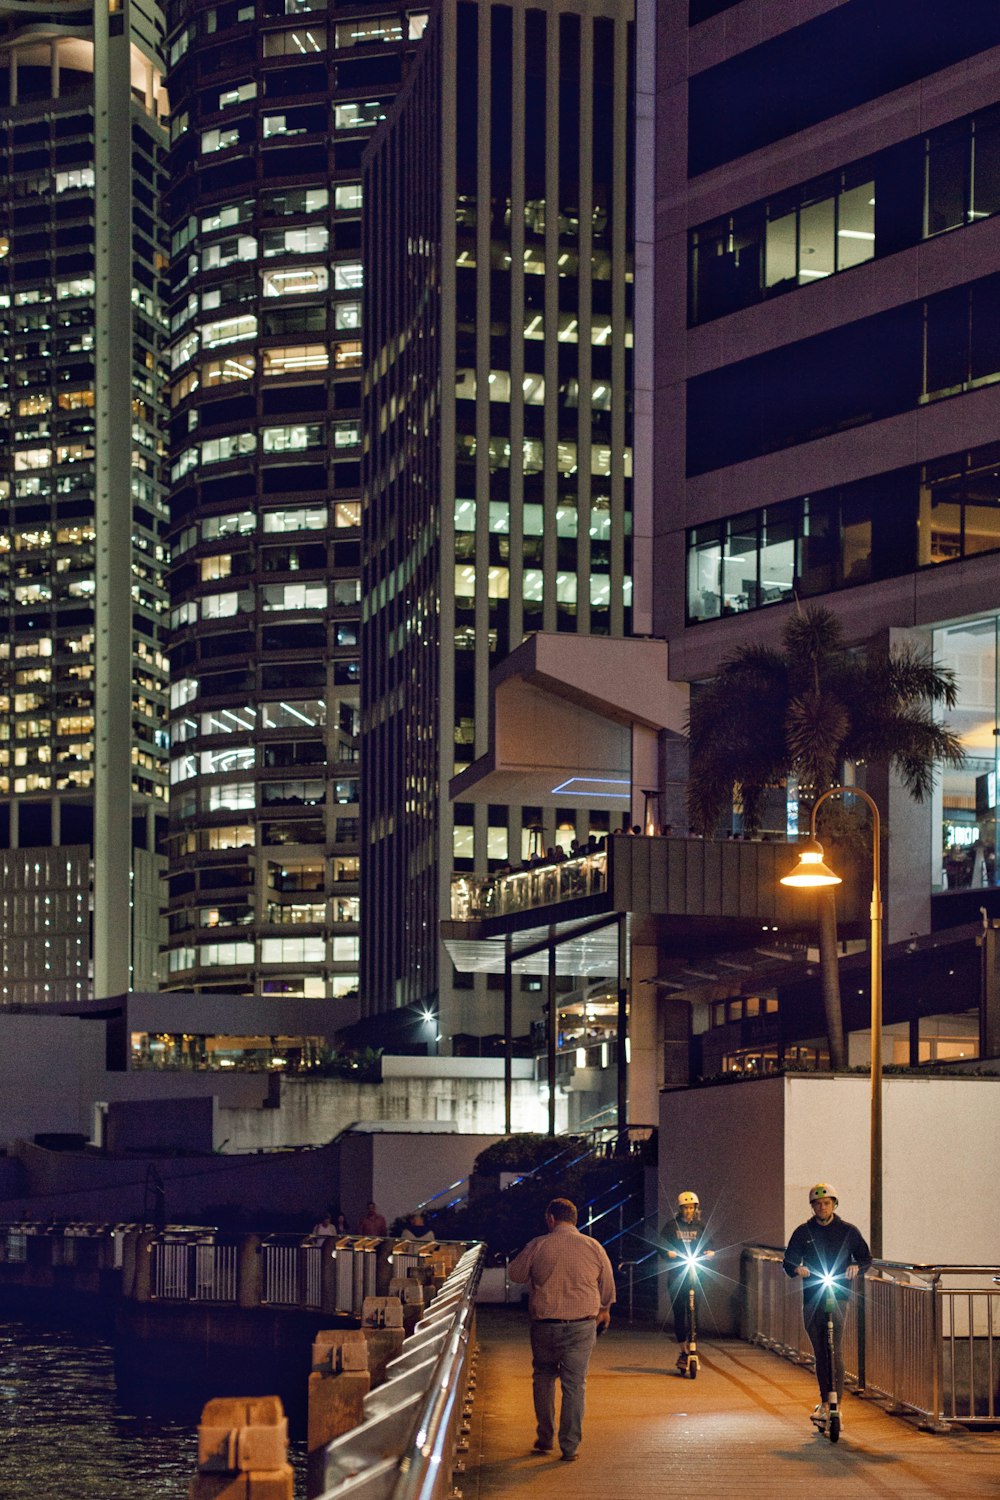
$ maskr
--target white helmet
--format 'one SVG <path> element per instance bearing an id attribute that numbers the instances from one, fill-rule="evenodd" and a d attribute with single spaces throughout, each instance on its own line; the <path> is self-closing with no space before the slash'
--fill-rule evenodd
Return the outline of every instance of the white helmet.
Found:
<path id="1" fill-rule="evenodd" d="M 839 1201 L 836 1189 L 828 1183 L 824 1183 L 820 1182 L 815 1184 L 809 1189 L 808 1200 L 811 1205 L 821 1198 L 828 1197 L 832 1199 L 836 1205 Z"/>
<path id="2" fill-rule="evenodd" d="M 696 1207 L 700 1206 L 697 1194 L 691 1191 L 683 1191 L 678 1195 L 677 1202 L 678 1208 L 691 1207 Z"/>

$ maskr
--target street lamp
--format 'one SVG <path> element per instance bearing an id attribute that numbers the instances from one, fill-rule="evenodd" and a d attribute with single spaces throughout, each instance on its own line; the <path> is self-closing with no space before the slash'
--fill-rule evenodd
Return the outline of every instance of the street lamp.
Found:
<path id="1" fill-rule="evenodd" d="M 803 888 L 830 887 L 843 882 L 823 861 L 823 849 L 816 837 L 817 811 L 824 801 L 835 795 L 851 795 L 859 797 L 870 809 L 872 816 L 873 883 L 870 908 L 871 1022 L 870 1237 L 872 1255 L 879 1259 L 882 1254 L 882 931 L 883 913 L 880 880 L 880 816 L 875 800 L 859 788 L 838 785 L 824 791 L 812 806 L 810 825 L 810 842 L 801 848 L 799 863 L 791 873 L 781 878 L 781 884 Z"/>

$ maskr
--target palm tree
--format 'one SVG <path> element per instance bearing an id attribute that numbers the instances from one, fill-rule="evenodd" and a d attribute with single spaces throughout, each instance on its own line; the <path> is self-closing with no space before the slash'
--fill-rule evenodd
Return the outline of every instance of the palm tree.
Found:
<path id="1" fill-rule="evenodd" d="M 741 802 L 744 832 L 757 831 L 768 790 L 797 778 L 800 826 L 807 826 L 809 809 L 819 793 L 839 781 L 844 762 L 890 764 L 914 799 L 921 802 L 931 791 L 936 763 L 959 764 L 964 757 L 959 737 L 932 717 L 935 705 L 953 708 L 957 698 L 955 674 L 911 647 L 850 649 L 835 615 L 819 606 L 797 610 L 784 627 L 781 649 L 744 645 L 723 661 L 714 680 L 692 696 L 689 720 L 690 754 L 689 810 L 692 827 L 705 835 L 714 832 L 737 796 Z M 836 950 L 836 928 L 832 893 L 820 916 L 820 952 L 831 1067 L 842 1068 L 845 1061 Z"/>

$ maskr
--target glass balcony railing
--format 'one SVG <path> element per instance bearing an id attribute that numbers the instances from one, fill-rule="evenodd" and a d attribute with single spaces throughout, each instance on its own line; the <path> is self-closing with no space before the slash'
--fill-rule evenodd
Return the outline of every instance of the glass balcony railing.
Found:
<path id="1" fill-rule="evenodd" d="M 607 850 L 601 850 L 577 858 L 518 870 L 491 877 L 457 874 L 452 876 L 451 897 L 451 916 L 453 920 L 465 921 L 503 915 L 601 893 L 607 889 Z"/>

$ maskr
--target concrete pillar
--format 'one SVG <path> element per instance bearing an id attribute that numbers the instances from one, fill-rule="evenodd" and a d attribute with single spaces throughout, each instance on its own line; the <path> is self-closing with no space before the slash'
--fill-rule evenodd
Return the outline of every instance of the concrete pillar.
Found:
<path id="1" fill-rule="evenodd" d="M 401 1353 L 405 1336 L 403 1307 L 398 1297 L 380 1297 L 364 1299 L 362 1318 L 362 1330 L 368 1348 L 368 1366 L 372 1381 L 372 1387 L 376 1387 L 385 1381 L 387 1364 Z"/>
<path id="2" fill-rule="evenodd" d="M 156 1235 L 156 1231 L 143 1231 L 136 1234 L 134 1252 L 134 1274 L 132 1280 L 132 1296 L 134 1300 L 141 1302 L 149 1301 L 151 1296 L 152 1270 L 152 1246 Z"/>
<path id="3" fill-rule="evenodd" d="M 293 1500 L 293 1471 L 287 1461 L 288 1424 L 279 1398 L 274 1395 L 250 1399 L 226 1398 L 209 1401 L 204 1408 L 199 1428 L 198 1472 L 188 1489 L 189 1500 Z"/>
<path id="4" fill-rule="evenodd" d="M 262 1257 L 260 1251 L 260 1236 L 255 1234 L 246 1234 L 241 1237 L 238 1248 L 237 1271 L 237 1300 L 240 1307 L 258 1307 L 261 1302 L 263 1285 L 262 1268 Z"/>
<path id="5" fill-rule="evenodd" d="M 631 1123 L 652 1124 L 658 1120 L 659 1104 L 659 1090 L 662 1084 L 661 1062 L 658 1041 L 657 1010 L 658 989 L 651 981 L 657 976 L 658 953 L 653 925 L 633 916 L 630 962 L 628 1117 Z"/>
<path id="6" fill-rule="evenodd" d="M 324 1451 L 328 1443 L 357 1426 L 364 1419 L 364 1399 L 372 1387 L 372 1379 L 368 1366 L 368 1346 L 362 1330 L 320 1331 L 313 1344 L 313 1367 L 308 1381 L 307 1468 L 307 1492 L 310 1497 L 321 1494 L 325 1489 Z"/>

